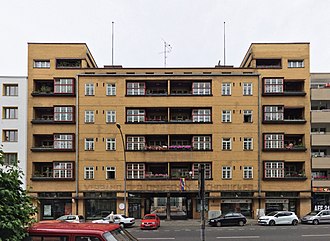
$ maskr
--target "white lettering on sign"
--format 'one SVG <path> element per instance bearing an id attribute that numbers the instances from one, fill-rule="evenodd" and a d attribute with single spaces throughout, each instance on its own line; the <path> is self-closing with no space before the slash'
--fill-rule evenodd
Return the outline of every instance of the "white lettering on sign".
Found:
<path id="1" fill-rule="evenodd" d="M 330 205 L 315 205 L 314 208 L 315 211 L 328 210 L 330 210 Z"/>

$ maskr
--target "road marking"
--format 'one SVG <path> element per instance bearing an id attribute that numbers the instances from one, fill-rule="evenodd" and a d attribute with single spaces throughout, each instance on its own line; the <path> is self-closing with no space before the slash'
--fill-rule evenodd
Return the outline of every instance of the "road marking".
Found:
<path id="1" fill-rule="evenodd" d="M 314 234 L 316 235 L 311 234 L 309 235 L 302 235 L 300 236 L 307 237 L 326 237 L 330 236 L 330 234 Z"/>
<path id="2" fill-rule="evenodd" d="M 173 240 L 176 238 L 138 238 L 138 240 Z"/>
<path id="3" fill-rule="evenodd" d="M 232 236 L 228 237 L 215 237 L 218 239 L 253 239 L 260 238 L 260 236 Z"/>

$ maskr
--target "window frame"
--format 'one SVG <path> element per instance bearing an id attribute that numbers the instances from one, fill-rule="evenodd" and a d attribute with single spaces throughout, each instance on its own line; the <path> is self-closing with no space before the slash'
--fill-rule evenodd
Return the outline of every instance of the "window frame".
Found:
<path id="1" fill-rule="evenodd" d="M 223 137 L 222 140 L 222 150 L 225 151 L 231 151 L 232 149 L 232 138 L 228 137 Z"/>
<path id="2" fill-rule="evenodd" d="M 10 84 L 4 83 L 3 86 L 3 96 L 16 96 L 20 95 L 18 93 L 18 84 Z"/>
<path id="3" fill-rule="evenodd" d="M 42 69 L 49 69 L 51 65 L 50 64 L 50 60 L 33 60 L 33 68 Z"/>
<path id="4" fill-rule="evenodd" d="M 211 95 L 211 83 L 209 82 L 193 82 L 192 85 L 192 95 Z"/>
<path id="5" fill-rule="evenodd" d="M 222 179 L 232 179 L 232 167 L 230 166 L 222 166 Z"/>
<path id="6" fill-rule="evenodd" d="M 232 121 L 232 111 L 230 110 L 222 110 L 222 123 L 231 123 Z"/>
<path id="7" fill-rule="evenodd" d="M 243 169 L 243 179 L 253 179 L 253 166 L 244 166 Z"/>
<path id="8" fill-rule="evenodd" d="M 146 139 L 145 136 L 128 136 L 126 140 L 126 146 L 127 150 L 135 151 L 144 150 L 145 150 L 146 143 Z"/>
<path id="9" fill-rule="evenodd" d="M 116 96 L 116 84 L 112 83 L 107 83 L 106 86 L 106 96 Z"/>
<path id="10" fill-rule="evenodd" d="M 94 178 L 94 166 L 85 166 L 84 169 L 84 179 L 87 180 L 93 180 Z"/>
<path id="11" fill-rule="evenodd" d="M 266 121 L 283 121 L 284 119 L 284 106 L 282 105 L 276 105 L 272 106 L 268 105 L 267 106 L 263 106 L 263 120 Z"/>
<path id="12" fill-rule="evenodd" d="M 141 122 L 145 122 L 146 120 L 146 113 L 145 109 L 127 109 L 126 112 L 126 120 L 128 123 L 132 123 L 137 122 L 137 123 Z"/>
<path id="13" fill-rule="evenodd" d="M 95 147 L 95 142 L 94 138 L 85 138 L 84 141 L 84 150 L 87 151 L 94 151 Z"/>
<path id="14" fill-rule="evenodd" d="M 116 138 L 106 138 L 106 151 L 115 151 L 116 149 Z"/>
<path id="15" fill-rule="evenodd" d="M 3 153 L 3 157 L 4 165 L 6 165 L 11 166 L 16 164 L 18 160 L 18 153 L 11 152 L 9 153 L 5 152 Z"/>
<path id="16" fill-rule="evenodd" d="M 145 163 L 128 163 L 127 166 L 127 179 L 144 179 L 145 177 L 145 172 L 146 168 L 145 167 Z"/>
<path id="17" fill-rule="evenodd" d="M 142 96 L 146 95 L 146 83 L 144 82 L 127 82 L 126 85 L 126 95 L 131 96 Z"/>
<path id="18" fill-rule="evenodd" d="M 263 78 L 263 93 L 266 94 L 283 94 L 284 92 L 284 78 L 277 78 L 273 77 L 275 78 Z"/>
<path id="19" fill-rule="evenodd" d="M 244 82 L 243 85 L 243 96 L 253 96 L 253 83 L 249 82 L 249 83 Z"/>
<path id="20" fill-rule="evenodd" d="M 3 142 L 18 142 L 18 129 L 3 129 Z"/>
<path id="21" fill-rule="evenodd" d="M 193 136 L 192 141 L 193 150 L 211 150 L 212 148 L 212 140 L 211 136 Z"/>
<path id="22" fill-rule="evenodd" d="M 106 113 L 106 123 L 116 123 L 116 111 L 114 110 L 107 110 Z"/>
<path id="23" fill-rule="evenodd" d="M 74 134 L 55 133 L 54 133 L 53 141 L 53 145 L 54 149 L 59 150 L 73 150 L 74 148 Z"/>
<path id="24" fill-rule="evenodd" d="M 12 107 L 4 106 L 3 109 L 3 119 L 9 120 L 18 119 L 18 107 Z"/>
<path id="25" fill-rule="evenodd" d="M 110 166 L 106 166 L 106 180 L 115 180 L 116 178 L 116 167 Z M 112 173 L 113 177 L 109 177 L 111 176 L 110 173 Z"/>
<path id="26" fill-rule="evenodd" d="M 74 94 L 75 88 L 75 82 L 73 78 L 55 78 L 54 81 L 54 94 Z"/>
<path id="27" fill-rule="evenodd" d="M 211 122 L 211 118 L 212 114 L 211 113 L 211 109 L 203 109 L 199 108 L 201 109 L 193 109 L 192 112 L 192 121 L 195 122 Z"/>
<path id="28" fill-rule="evenodd" d="M 75 107 L 73 106 L 54 106 L 54 121 L 57 122 L 73 122 L 75 119 Z M 70 110 L 71 108 L 71 112 Z"/>
<path id="29" fill-rule="evenodd" d="M 88 123 L 94 123 L 95 121 L 95 114 L 94 112 L 96 111 L 92 110 L 85 110 L 85 121 L 83 122 Z"/>
<path id="30" fill-rule="evenodd" d="M 73 169 L 74 167 L 73 162 L 64 162 L 54 161 L 53 164 L 53 178 L 57 179 L 60 178 L 69 179 L 73 178 L 73 173 L 74 175 Z"/>
<path id="31" fill-rule="evenodd" d="M 263 140 L 264 142 L 264 146 L 263 144 L 264 149 L 283 149 L 284 147 L 284 139 L 285 137 L 283 133 L 265 133 L 264 136 Z"/>
<path id="32" fill-rule="evenodd" d="M 296 59 L 290 60 L 289 58 L 288 63 L 288 68 L 304 68 L 305 66 L 303 58 L 302 60 Z"/>
<path id="33" fill-rule="evenodd" d="M 253 123 L 253 110 L 243 110 L 243 123 Z M 245 121 L 245 118 L 248 118 L 246 119 L 251 121 Z"/>
<path id="34" fill-rule="evenodd" d="M 85 96 L 94 96 L 95 94 L 95 88 L 94 83 L 85 83 Z"/>
<path id="35" fill-rule="evenodd" d="M 223 82 L 221 86 L 221 90 L 222 96 L 231 96 L 231 87 L 232 83 L 230 82 Z"/>
<path id="36" fill-rule="evenodd" d="M 253 138 L 251 137 L 244 137 L 243 140 L 243 150 L 248 151 L 254 150 L 253 149 Z"/>
<path id="37" fill-rule="evenodd" d="M 285 176 L 285 165 L 284 161 L 264 161 L 264 178 L 284 178 Z"/>

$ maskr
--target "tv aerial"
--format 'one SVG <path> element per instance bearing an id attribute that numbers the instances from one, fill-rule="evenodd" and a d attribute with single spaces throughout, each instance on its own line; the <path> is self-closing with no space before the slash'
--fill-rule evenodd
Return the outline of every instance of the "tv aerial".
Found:
<path id="1" fill-rule="evenodd" d="M 162 40 L 164 44 L 164 48 L 163 52 L 160 53 L 164 54 L 164 67 L 166 67 L 167 61 L 167 54 L 171 52 L 172 50 L 172 46 L 167 42 L 163 39 Z"/>

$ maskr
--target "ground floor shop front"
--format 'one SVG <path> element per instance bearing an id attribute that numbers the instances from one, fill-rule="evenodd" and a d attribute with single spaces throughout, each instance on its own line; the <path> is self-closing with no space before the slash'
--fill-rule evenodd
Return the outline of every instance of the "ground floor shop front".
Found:
<path id="1" fill-rule="evenodd" d="M 206 218 L 208 218 L 231 212 L 239 212 L 250 218 L 255 218 L 271 211 L 283 210 L 294 211 L 299 217 L 310 211 L 311 207 L 311 197 L 309 193 L 289 192 L 264 192 L 260 193 L 251 191 L 241 192 L 205 192 L 205 210 Z M 37 194 L 37 201 L 39 208 L 39 220 L 54 219 L 62 215 L 71 214 L 81 214 L 85 216 L 86 220 L 91 220 L 103 218 L 112 212 L 117 213 L 125 213 L 125 209 L 123 193 L 109 192 L 90 192 L 80 193 L 77 198 L 76 193 L 66 192 L 44 192 Z M 127 205 L 126 214 L 131 217 L 138 219 L 142 218 L 144 214 L 151 213 L 155 213 L 162 219 L 200 219 L 201 203 L 198 192 L 182 192 L 128 192 L 126 197 Z"/>

